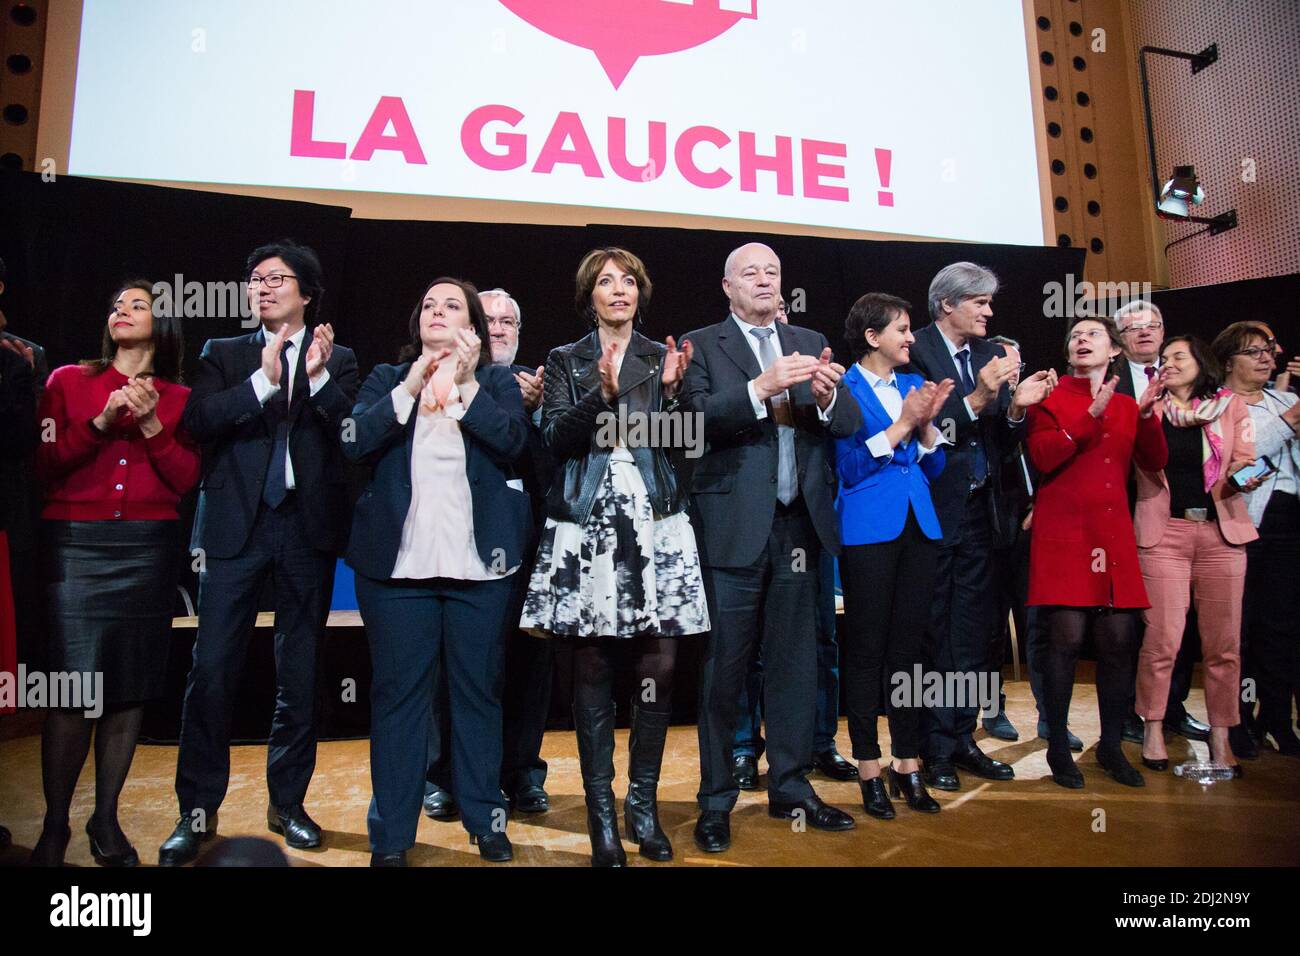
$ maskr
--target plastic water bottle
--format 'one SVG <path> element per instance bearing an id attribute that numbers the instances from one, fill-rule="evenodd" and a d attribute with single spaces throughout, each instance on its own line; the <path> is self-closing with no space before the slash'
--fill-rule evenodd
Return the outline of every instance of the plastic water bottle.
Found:
<path id="1" fill-rule="evenodd" d="M 1210 761 L 1189 761 L 1174 767 L 1174 775 L 1204 785 L 1209 785 L 1219 781 L 1229 780 L 1233 779 L 1234 773 L 1232 767 L 1221 763 Z"/>

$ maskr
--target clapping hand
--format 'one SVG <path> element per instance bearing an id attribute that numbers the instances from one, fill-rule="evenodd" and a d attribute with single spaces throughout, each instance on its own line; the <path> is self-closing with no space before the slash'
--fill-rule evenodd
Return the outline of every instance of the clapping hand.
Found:
<path id="1" fill-rule="evenodd" d="M 845 372 L 844 367 L 832 361 L 833 355 L 832 350 L 828 347 L 823 349 L 817 365 L 813 369 L 811 384 L 813 395 L 818 404 L 823 410 L 828 407 L 840 380 Z"/>
<path id="2" fill-rule="evenodd" d="M 1040 403 L 1049 396 L 1058 383 L 1058 375 L 1054 368 L 1037 372 L 1025 379 L 1021 380 L 1013 392 L 1011 405 L 1013 409 L 1025 409 L 1032 405 Z"/>
<path id="3" fill-rule="evenodd" d="M 602 352 L 598 365 L 602 396 L 607 403 L 613 403 L 618 395 L 618 373 L 616 362 L 618 351 L 618 343 L 610 342 Z"/>
<path id="4" fill-rule="evenodd" d="M 163 429 L 157 418 L 156 411 L 159 396 L 156 388 L 150 378 L 132 377 L 119 391 L 123 393 L 127 405 L 145 437 L 152 437 Z"/>
<path id="5" fill-rule="evenodd" d="M 1098 419 L 1102 417 L 1111 399 L 1114 395 L 1119 382 L 1118 376 L 1113 376 L 1101 386 L 1095 396 L 1088 410 L 1089 414 Z"/>
<path id="6" fill-rule="evenodd" d="M 312 340 L 306 354 L 306 370 L 310 380 L 315 380 L 325 368 L 332 353 L 334 339 L 334 335 L 331 324 L 318 325 L 313 331 Z"/>
<path id="7" fill-rule="evenodd" d="M 261 364 L 262 370 L 268 382 L 274 386 L 280 386 L 281 366 L 280 356 L 283 350 L 288 334 L 287 326 L 282 325 L 275 334 L 267 339 L 261 354 Z"/>
<path id="8" fill-rule="evenodd" d="M 664 358 L 661 380 L 665 395 L 671 399 L 679 391 L 687 368 L 691 361 L 693 354 L 693 343 L 688 340 L 683 342 L 681 350 L 677 348 L 674 338 L 670 335 L 666 338 L 667 352 Z"/>
<path id="9" fill-rule="evenodd" d="M 525 409 L 530 412 L 535 410 L 542 404 L 544 388 L 544 367 L 539 366 L 535 373 L 521 372 L 515 373 L 515 378 L 520 390 Z"/>

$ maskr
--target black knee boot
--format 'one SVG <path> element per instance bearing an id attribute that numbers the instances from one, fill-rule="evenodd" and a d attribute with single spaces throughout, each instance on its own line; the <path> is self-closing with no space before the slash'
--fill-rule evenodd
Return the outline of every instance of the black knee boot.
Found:
<path id="1" fill-rule="evenodd" d="M 670 714 L 665 712 L 648 711 L 634 704 L 629 747 L 629 786 L 624 808 L 628 840 L 640 846 L 640 855 L 657 862 L 672 860 L 672 847 L 659 822 L 657 811 L 657 790 Z"/>
<path id="2" fill-rule="evenodd" d="M 616 802 L 613 790 L 614 767 L 613 763 L 615 707 L 611 703 L 595 708 L 573 707 L 581 770 L 586 801 L 588 829 L 592 847 L 592 866 L 609 867 L 626 865 L 626 856 L 622 847 L 618 830 Z"/>

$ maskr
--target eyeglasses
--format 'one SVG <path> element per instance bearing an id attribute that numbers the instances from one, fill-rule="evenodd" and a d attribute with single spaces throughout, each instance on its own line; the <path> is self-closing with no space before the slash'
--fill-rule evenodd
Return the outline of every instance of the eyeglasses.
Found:
<path id="1" fill-rule="evenodd" d="M 1081 339 L 1096 340 L 1097 338 L 1107 336 L 1105 330 L 1099 329 L 1091 329 L 1072 332 L 1069 337 L 1069 342 L 1074 342 Z M 1024 367 L 1022 363 L 1021 367 L 1022 371 Z"/>
<path id="2" fill-rule="evenodd" d="M 248 284 L 251 287 L 255 287 L 259 284 L 263 284 L 267 287 L 273 289 L 281 287 L 285 279 L 291 278 L 296 280 L 298 277 L 291 274 L 271 274 L 264 277 L 254 274 L 249 277 Z"/>
<path id="3" fill-rule="evenodd" d="M 1149 329 L 1154 330 L 1159 330 L 1164 326 L 1161 320 L 1148 320 L 1135 322 L 1128 325 L 1122 330 L 1125 334 Z"/>
<path id="4" fill-rule="evenodd" d="M 1274 354 L 1274 343 L 1270 341 L 1269 345 L 1263 348 L 1255 347 L 1241 350 L 1232 354 L 1248 357 L 1251 361 L 1256 360 L 1262 356 L 1266 356 L 1271 358 Z"/>
<path id="5" fill-rule="evenodd" d="M 520 321 L 512 317 L 498 317 L 494 316 L 488 318 L 488 326 L 491 327 L 495 325 L 505 328 L 512 329 L 518 329 L 520 326 Z"/>

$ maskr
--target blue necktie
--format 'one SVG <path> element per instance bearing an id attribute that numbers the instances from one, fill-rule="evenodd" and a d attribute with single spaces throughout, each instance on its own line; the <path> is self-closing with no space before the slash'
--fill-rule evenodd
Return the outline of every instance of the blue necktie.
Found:
<path id="1" fill-rule="evenodd" d="M 789 505 L 798 495 L 798 486 L 794 427 L 777 423 L 779 455 L 778 459 L 777 498 L 784 505 Z M 766 327 L 750 329 L 750 333 L 758 339 L 760 363 L 764 371 L 777 359 L 772 340 L 775 329 Z M 774 413 L 790 400 L 785 392 L 770 399 Z"/>
<path id="2" fill-rule="evenodd" d="M 274 510 L 287 498 L 286 467 L 288 451 L 287 439 L 289 427 L 288 417 L 290 378 L 288 359 L 288 350 L 291 343 L 286 343 L 280 355 L 281 373 L 280 390 L 268 403 L 268 410 L 274 424 L 274 441 L 264 485 L 262 498 L 266 505 Z"/>
<path id="3" fill-rule="evenodd" d="M 977 436 L 974 442 L 976 453 L 971 475 L 972 486 L 977 486 L 982 484 L 988 476 L 988 465 L 987 456 L 982 442 L 982 438 Z M 964 397 L 968 396 L 975 390 L 975 386 L 970 367 L 970 356 L 969 349 L 963 348 L 956 353 L 958 360 L 958 366 L 961 377 Z"/>

